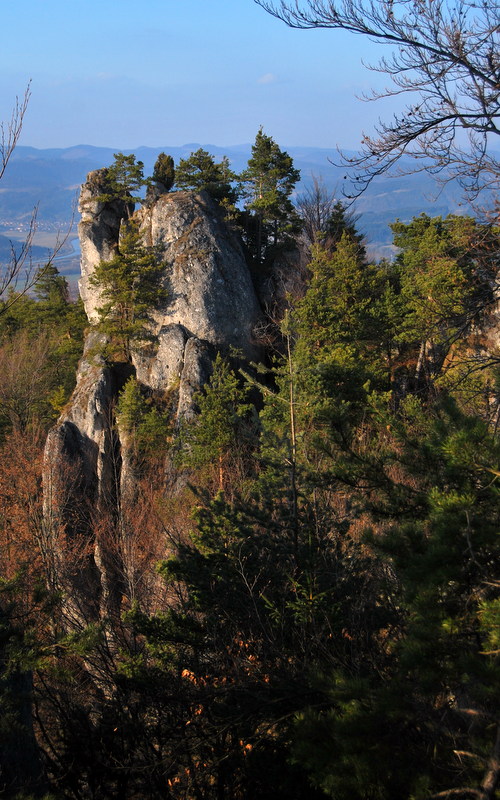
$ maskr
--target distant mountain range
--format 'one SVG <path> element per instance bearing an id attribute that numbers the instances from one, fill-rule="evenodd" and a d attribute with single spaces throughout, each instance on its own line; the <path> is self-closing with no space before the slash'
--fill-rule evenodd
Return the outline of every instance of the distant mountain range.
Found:
<path id="1" fill-rule="evenodd" d="M 19 146 L 15 151 L 0 185 L 0 232 L 26 224 L 32 213 L 34 206 L 38 206 L 38 222 L 41 229 L 48 230 L 69 224 L 75 211 L 79 188 L 89 171 L 112 164 L 115 149 L 79 145 L 64 149 L 39 149 Z M 433 178 L 425 173 L 402 177 L 380 176 L 356 202 L 354 211 L 360 216 L 358 226 L 366 236 L 370 251 L 378 257 L 389 251 L 392 238 L 388 225 L 397 218 L 406 221 L 423 212 L 433 215 L 461 214 L 471 211 L 462 201 L 460 188 L 452 182 L 440 190 Z M 297 195 L 311 182 L 312 175 L 321 176 L 327 188 L 341 197 L 341 184 L 345 169 L 333 166 L 332 162 L 338 156 L 335 150 L 310 147 L 288 147 L 288 151 L 301 173 L 301 182 L 297 188 Z M 245 167 L 251 151 L 251 144 L 226 147 L 189 143 L 179 147 L 166 146 L 157 148 L 143 147 L 123 152 L 134 152 L 137 158 L 144 162 L 146 175 L 151 175 L 157 155 L 163 151 L 173 156 L 175 163 L 201 146 L 217 157 L 227 155 L 236 173 Z"/>
<path id="2" fill-rule="evenodd" d="M 0 263 L 6 263 L 11 261 L 14 253 L 17 257 L 21 254 L 22 247 L 21 243 L 12 241 L 11 237 L 0 235 Z M 38 262 L 48 258 L 51 252 L 51 248 L 34 245 L 32 245 L 29 252 L 32 259 Z"/>

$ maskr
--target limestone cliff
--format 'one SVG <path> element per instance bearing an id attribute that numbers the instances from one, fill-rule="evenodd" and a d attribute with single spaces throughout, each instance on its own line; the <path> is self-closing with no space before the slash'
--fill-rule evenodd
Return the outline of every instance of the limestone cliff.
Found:
<path id="1" fill-rule="evenodd" d="M 110 598 L 117 590 L 117 574 L 106 563 L 106 555 L 93 530 L 93 520 L 100 509 L 118 510 L 121 496 L 131 481 L 127 447 L 114 423 L 113 411 L 117 396 L 128 376 L 132 374 L 153 393 L 170 392 L 176 399 L 174 412 L 177 417 L 191 413 L 193 394 L 208 377 L 215 353 L 235 348 L 247 359 L 257 355 L 251 334 L 260 317 L 260 310 L 240 242 L 226 224 L 219 208 L 208 195 L 179 192 L 159 195 L 134 214 L 145 244 L 156 249 L 164 267 L 161 280 L 168 296 L 161 306 L 151 309 L 151 329 L 155 344 L 133 350 L 131 364 L 109 364 L 96 354 L 99 291 L 90 280 L 97 263 L 112 258 L 118 246 L 121 226 L 129 210 L 124 202 L 104 203 L 100 199 L 105 171 L 91 172 L 81 191 L 79 233 L 82 253 L 80 291 L 90 324 L 84 357 L 79 368 L 76 388 L 68 406 L 47 439 L 45 478 L 46 518 L 53 537 L 55 555 L 63 558 L 60 541 L 85 539 L 87 543 L 85 575 L 68 575 L 69 586 L 78 593 L 83 581 L 92 586 L 92 600 L 82 612 L 84 617 L 94 616 L 97 607 L 109 614 Z"/>
<path id="2" fill-rule="evenodd" d="M 156 248 L 165 267 L 163 281 L 168 297 L 164 307 L 151 309 L 158 346 L 154 355 L 136 352 L 133 359 L 138 379 L 154 389 L 164 389 L 181 379 L 187 354 L 192 361 L 196 348 L 190 340 L 195 339 L 222 349 L 235 348 L 248 357 L 255 357 L 255 349 L 252 343 L 252 331 L 260 316 L 260 310 L 240 243 L 225 224 L 219 208 L 206 193 L 175 192 L 161 195 L 134 215 L 147 245 Z M 118 246 L 121 218 L 125 216 L 125 204 L 114 203 L 105 206 L 97 200 L 101 191 L 98 171 L 90 174 L 82 189 L 79 208 L 82 214 L 79 230 L 82 253 L 80 291 L 89 320 L 94 323 L 98 320 L 99 293 L 90 280 L 98 261 L 109 259 Z"/>

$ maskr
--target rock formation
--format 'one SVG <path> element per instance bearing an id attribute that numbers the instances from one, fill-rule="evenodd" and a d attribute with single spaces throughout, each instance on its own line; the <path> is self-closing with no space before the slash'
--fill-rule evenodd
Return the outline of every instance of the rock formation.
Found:
<path id="1" fill-rule="evenodd" d="M 76 388 L 66 410 L 48 437 L 45 458 L 45 510 L 47 523 L 52 533 L 57 573 L 66 572 L 72 595 L 79 597 L 73 612 L 85 619 L 110 610 L 109 603 L 116 580 L 106 565 L 106 556 L 93 531 L 93 519 L 100 509 L 118 509 L 120 495 L 130 477 L 124 468 L 128 461 L 126 447 L 113 420 L 113 410 L 119 391 L 131 373 L 154 394 L 169 392 L 176 396 L 175 413 L 178 417 L 192 413 L 192 396 L 209 376 L 211 363 L 217 351 L 227 352 L 234 347 L 246 360 L 257 355 L 251 332 L 260 319 L 260 309 L 240 243 L 225 223 L 220 210 L 207 194 L 180 192 L 161 194 L 134 214 L 145 244 L 156 248 L 163 264 L 162 282 L 167 291 L 167 299 L 162 306 L 151 309 L 151 326 L 155 344 L 133 350 L 131 364 L 109 364 L 95 354 L 100 335 L 96 329 L 100 301 L 99 290 L 89 281 L 97 264 L 112 257 L 118 246 L 121 225 L 129 212 L 124 202 L 104 203 L 100 198 L 105 170 L 90 173 L 81 191 L 79 233 L 82 253 L 80 291 L 91 327 L 87 337 L 85 353 L 79 368 Z M 85 568 L 79 565 L 76 575 L 57 567 L 57 555 L 66 560 L 59 543 L 62 537 L 66 544 L 86 542 Z M 91 598 L 82 610 L 83 595 Z"/>

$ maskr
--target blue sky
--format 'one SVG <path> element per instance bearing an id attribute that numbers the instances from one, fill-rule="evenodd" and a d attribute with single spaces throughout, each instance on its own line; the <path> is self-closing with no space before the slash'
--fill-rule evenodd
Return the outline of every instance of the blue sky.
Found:
<path id="1" fill-rule="evenodd" d="M 125 149 L 144 146 L 180 145 L 192 142 L 225 146 L 253 141 L 260 125 L 282 145 L 357 148 L 363 130 L 370 131 L 380 114 L 387 114 L 382 103 L 363 103 L 355 97 L 375 86 L 382 87 L 387 79 L 362 67 L 362 60 L 375 62 L 383 49 L 367 40 L 340 31 L 294 31 L 267 14 L 251 0 L 107 0 L 2 0 L 2 29 L 0 35 L 0 119 L 7 120 L 16 94 L 22 94 L 28 81 L 32 79 L 32 96 L 20 143 L 37 147 L 66 147 L 81 143 Z"/>

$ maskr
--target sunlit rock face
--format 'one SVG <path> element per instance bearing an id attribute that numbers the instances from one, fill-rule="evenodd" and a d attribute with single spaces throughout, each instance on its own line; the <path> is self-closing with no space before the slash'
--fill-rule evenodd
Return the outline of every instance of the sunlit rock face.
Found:
<path id="1" fill-rule="evenodd" d="M 225 223 L 218 207 L 206 193 L 175 192 L 161 195 L 154 201 L 136 212 L 134 218 L 138 223 L 146 245 L 154 247 L 165 268 L 162 280 L 168 298 L 163 307 L 151 308 L 152 328 L 157 344 L 154 354 L 139 350 L 132 356 L 138 379 L 153 389 L 162 390 L 181 380 L 187 341 L 194 338 L 220 349 L 236 348 L 247 358 L 255 357 L 256 351 L 252 343 L 252 332 L 260 316 L 260 309 L 240 243 Z M 96 198 L 100 195 L 99 173 L 92 173 L 82 189 L 80 204 L 82 219 L 79 228 L 82 255 L 80 291 L 90 322 L 97 322 L 100 302 L 98 289 L 91 285 L 90 279 L 97 264 L 112 257 L 117 247 L 121 219 L 118 204 L 103 207 Z"/>
<path id="2" fill-rule="evenodd" d="M 176 192 L 152 195 L 154 199 L 133 215 L 143 236 L 144 245 L 153 247 L 164 268 L 161 280 L 168 297 L 163 304 L 150 309 L 150 328 L 154 338 L 154 346 L 135 349 L 131 357 L 137 379 L 154 391 L 165 391 L 175 387 L 179 398 L 178 414 L 188 413 L 192 395 L 206 379 L 213 355 L 217 350 L 228 351 L 235 348 L 246 359 L 256 358 L 257 350 L 253 342 L 253 332 L 261 317 L 261 312 L 240 242 L 227 225 L 219 208 L 206 193 Z M 79 230 L 82 257 L 80 291 L 89 321 L 94 324 L 98 321 L 101 302 L 98 288 L 92 285 L 91 277 L 100 261 L 111 259 L 117 250 L 121 228 L 127 215 L 127 206 L 125 202 L 103 203 L 101 198 L 105 190 L 105 169 L 90 173 L 81 191 L 79 207 L 82 215 Z"/>
<path id="3" fill-rule="evenodd" d="M 124 202 L 104 203 L 106 170 L 90 173 L 80 195 L 81 295 L 90 324 L 84 355 L 78 371 L 77 386 L 63 415 L 48 437 L 45 456 L 45 509 L 47 524 L 52 533 L 55 563 L 64 561 L 62 539 L 86 540 L 86 573 L 77 580 L 60 567 L 60 581 L 73 591 L 90 598 L 75 604 L 75 615 L 92 616 L 98 606 L 101 613 L 118 613 L 119 586 L 123 567 L 107 558 L 105 548 L 95 533 L 95 519 L 103 509 L 118 514 L 122 497 L 133 495 L 134 478 L 127 443 L 114 420 L 114 409 L 119 392 L 131 374 L 154 394 L 169 394 L 176 418 L 193 414 L 193 395 L 209 377 L 215 354 L 236 349 L 244 360 L 258 357 L 252 334 L 262 315 L 239 240 L 226 224 L 219 208 L 206 193 L 176 192 L 150 195 L 147 204 L 133 214 L 146 246 L 152 246 L 164 268 L 160 279 L 167 298 L 150 311 L 150 332 L 153 336 L 152 344 L 133 349 L 130 364 L 108 364 L 99 355 L 98 310 L 102 303 L 98 289 L 90 281 L 98 262 L 112 259 L 119 245 L 120 231 L 132 209 Z M 93 589 L 84 591 L 82 582 Z"/>

